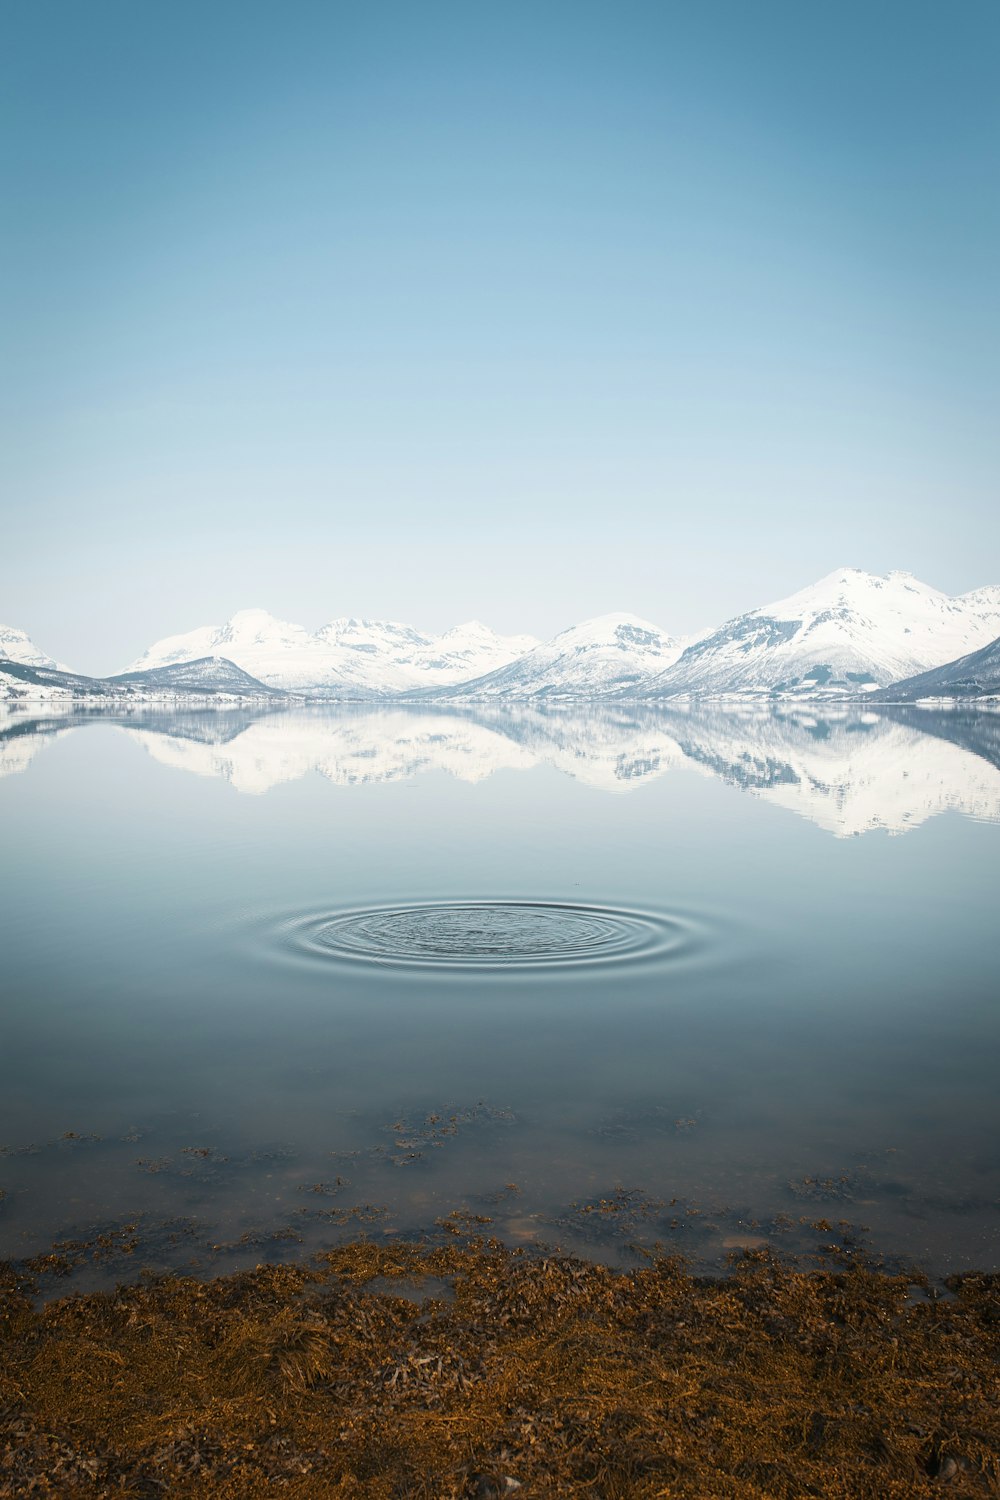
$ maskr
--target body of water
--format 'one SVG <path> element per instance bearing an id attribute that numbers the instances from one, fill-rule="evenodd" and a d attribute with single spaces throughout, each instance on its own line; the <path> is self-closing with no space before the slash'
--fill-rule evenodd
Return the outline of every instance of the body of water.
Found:
<path id="1" fill-rule="evenodd" d="M 1000 866 L 1000 717 L 964 712 L 740 709 L 473 712 L 392 707 L 7 718 L 0 727 L 3 1043 L 0 1064 L 0 1254 L 15 1258 L 104 1233 L 109 1276 L 142 1265 L 228 1268 L 365 1233 L 391 1234 L 472 1222 L 516 1244 L 543 1241 L 619 1259 L 662 1244 L 712 1266 L 744 1243 L 808 1250 L 823 1240 L 946 1272 L 1000 1263 L 998 870 Z"/>

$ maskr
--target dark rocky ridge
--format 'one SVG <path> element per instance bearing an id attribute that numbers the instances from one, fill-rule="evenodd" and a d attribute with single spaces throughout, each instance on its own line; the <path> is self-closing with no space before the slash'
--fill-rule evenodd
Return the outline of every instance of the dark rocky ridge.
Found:
<path id="1" fill-rule="evenodd" d="M 251 699 L 288 700 L 291 695 L 284 691 L 267 686 L 226 658 L 206 657 L 198 660 L 104 678 L 91 677 L 4 659 L 0 659 L 0 675 L 29 687 L 38 687 L 61 690 L 74 699 L 119 699 L 132 697 L 159 696 L 233 697 Z"/>
<path id="2" fill-rule="evenodd" d="M 1000 695 L 1000 637 L 979 650 L 944 665 L 900 681 L 871 695 L 874 700 L 893 703 L 910 702 L 925 698 L 946 697 L 973 699 Z"/>

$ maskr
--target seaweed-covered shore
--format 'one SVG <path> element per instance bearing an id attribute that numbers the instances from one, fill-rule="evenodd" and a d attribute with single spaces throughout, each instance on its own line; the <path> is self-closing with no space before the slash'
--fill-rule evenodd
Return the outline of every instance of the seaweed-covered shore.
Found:
<path id="1" fill-rule="evenodd" d="M 805 1271 L 761 1251 L 743 1253 L 726 1277 L 695 1276 L 677 1259 L 657 1258 L 627 1271 L 470 1237 L 444 1245 L 354 1242 L 297 1265 L 270 1265 L 205 1281 L 174 1275 L 39 1303 L 30 1273 L 0 1266 L 0 1496 L 226 1497 L 406 1497 L 577 1496 L 600 1500 L 628 1497 L 870 1497 L 874 1500 L 995 1494 L 1000 1486 L 1000 1276 L 954 1277 L 946 1288 L 860 1266 Z"/>

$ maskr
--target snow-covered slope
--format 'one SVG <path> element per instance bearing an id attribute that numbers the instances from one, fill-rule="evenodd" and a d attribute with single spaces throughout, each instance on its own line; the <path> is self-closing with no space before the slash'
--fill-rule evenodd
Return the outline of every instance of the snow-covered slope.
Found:
<path id="1" fill-rule="evenodd" d="M 620 613 L 598 617 L 566 630 L 547 643 L 541 644 L 508 666 L 455 687 L 447 696 L 451 698 L 488 698 L 585 697 L 627 690 L 661 671 L 680 656 L 684 643 L 668 636 L 656 626 L 633 615 Z"/>
<path id="2" fill-rule="evenodd" d="M 900 571 L 881 577 L 845 568 L 783 600 L 735 618 L 691 644 L 675 663 L 642 687 L 642 695 L 777 693 L 799 695 L 870 691 L 948 661 L 986 644 L 1000 632 L 1000 588 L 988 587 L 954 599 Z"/>
<path id="3" fill-rule="evenodd" d="M 296 624 L 277 619 L 264 610 L 241 610 L 222 627 L 207 626 L 157 642 L 125 670 L 138 671 L 215 654 L 224 655 L 255 677 L 271 686 L 299 690 L 318 689 L 342 696 L 378 696 L 401 693 L 415 688 L 447 686 L 506 664 L 538 643 L 530 636 L 502 637 L 476 620 L 454 628 L 439 637 L 426 636 L 404 623 L 338 618 L 313 633 Z"/>
<path id="4" fill-rule="evenodd" d="M 502 637 L 481 622 L 473 620 L 452 628 L 431 642 L 429 646 L 414 659 L 414 667 L 421 677 L 421 682 L 436 686 L 460 683 L 498 669 L 522 657 L 539 645 L 538 638 L 525 634 Z"/>
<path id="5" fill-rule="evenodd" d="M 1000 698 L 1000 637 L 983 648 L 944 665 L 898 682 L 878 693 L 876 698 L 895 703 L 913 702 L 923 699 L 948 698 L 974 699 Z"/>
<path id="6" fill-rule="evenodd" d="M 973 612 L 982 613 L 985 618 L 1000 614 L 1000 584 L 983 586 L 956 597 L 957 601 Z"/>
<path id="7" fill-rule="evenodd" d="M 36 667 L 42 667 L 67 671 L 67 668 L 37 648 L 25 632 L 15 627 L 0 625 L 0 659 L 8 660 Z"/>

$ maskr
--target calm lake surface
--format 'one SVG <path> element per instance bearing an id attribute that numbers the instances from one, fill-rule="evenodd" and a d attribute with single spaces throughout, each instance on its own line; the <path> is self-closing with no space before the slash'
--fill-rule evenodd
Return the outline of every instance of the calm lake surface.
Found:
<path id="1" fill-rule="evenodd" d="M 621 1259 L 659 1243 L 715 1266 L 737 1245 L 762 1241 L 804 1253 L 825 1239 L 943 1272 L 1000 1266 L 1000 966 L 997 907 L 1000 860 L 1000 716 L 831 710 L 659 712 L 614 710 L 497 713 L 396 708 L 17 717 L 0 720 L 2 1043 L 0 1065 L 0 1256 L 21 1257 L 130 1223 L 138 1247 L 129 1259 L 107 1241 L 104 1276 L 134 1275 L 142 1265 L 227 1269 L 357 1236 L 427 1230 L 455 1210 L 490 1221 L 483 1232 Z"/>

